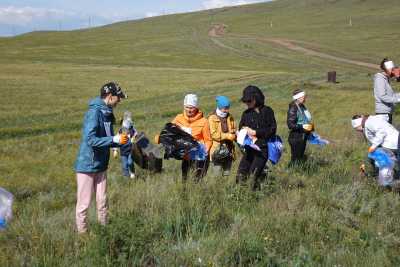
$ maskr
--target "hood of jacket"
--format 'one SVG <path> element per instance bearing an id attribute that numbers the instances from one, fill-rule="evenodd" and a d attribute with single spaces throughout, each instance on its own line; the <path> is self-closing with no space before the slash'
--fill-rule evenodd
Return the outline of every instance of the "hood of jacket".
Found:
<path id="1" fill-rule="evenodd" d="M 244 89 L 242 98 L 241 100 L 243 101 L 255 99 L 257 108 L 258 107 L 263 106 L 265 103 L 265 97 L 263 93 L 258 87 L 250 85 Z"/>
<path id="2" fill-rule="evenodd" d="M 89 110 L 100 110 L 103 114 L 105 116 L 106 120 L 109 120 L 115 123 L 115 118 L 113 114 L 113 110 L 111 107 L 107 106 L 104 100 L 100 97 L 96 97 L 89 102 Z"/>
<path id="3" fill-rule="evenodd" d="M 192 123 L 201 119 L 204 117 L 203 112 L 199 110 L 196 115 L 192 117 L 188 117 L 185 112 L 183 112 L 183 116 L 185 120 L 189 123 Z"/>

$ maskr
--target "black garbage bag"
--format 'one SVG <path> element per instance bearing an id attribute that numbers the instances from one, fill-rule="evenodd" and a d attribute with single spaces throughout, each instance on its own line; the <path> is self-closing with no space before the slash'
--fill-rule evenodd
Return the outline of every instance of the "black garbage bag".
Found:
<path id="1" fill-rule="evenodd" d="M 165 151 L 164 158 L 166 159 L 173 158 L 178 160 L 182 160 L 187 153 L 194 148 L 198 147 L 198 143 L 192 136 L 181 129 L 176 125 L 171 123 L 167 123 L 164 128 L 161 132 L 159 138 L 160 143 L 164 146 Z"/>
<path id="2" fill-rule="evenodd" d="M 232 160 L 233 157 L 232 152 L 233 143 L 231 141 L 230 144 L 224 143 L 220 144 L 220 146 L 213 152 L 212 157 L 212 161 L 215 163 L 221 164 L 229 160 Z"/>
<path id="3" fill-rule="evenodd" d="M 153 172 L 158 173 L 162 171 L 162 162 L 163 158 L 162 153 L 162 146 L 152 144 L 142 131 L 137 135 L 136 140 L 132 148 L 132 154 L 134 161 L 137 165 L 143 169 L 151 170 L 149 171 Z"/>

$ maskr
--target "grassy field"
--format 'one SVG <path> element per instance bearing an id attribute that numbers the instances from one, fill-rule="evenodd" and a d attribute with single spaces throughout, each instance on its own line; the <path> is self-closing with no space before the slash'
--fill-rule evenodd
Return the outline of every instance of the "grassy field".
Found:
<path id="1" fill-rule="evenodd" d="M 385 55 L 400 61 L 400 54 L 395 42 L 400 36 L 396 28 L 387 25 L 398 25 L 400 8 L 389 1 L 365 0 L 279 0 L 269 3 L 152 18 L 116 24 L 94 29 L 68 32 L 38 32 L 12 38 L 0 38 L 0 123 L 0 185 L 15 194 L 14 218 L 7 230 L 0 233 L 0 266 L 371 266 L 398 266 L 400 262 L 400 201 L 398 195 L 380 190 L 372 179 L 359 178 L 358 167 L 366 155 L 367 145 L 361 136 L 352 131 L 349 120 L 354 113 L 373 113 L 372 75 L 376 70 L 297 52 L 261 39 L 272 38 L 288 39 L 307 48 L 339 57 L 377 64 Z M 130 96 L 115 110 L 118 117 L 126 110 L 132 111 L 137 128 L 152 137 L 181 110 L 184 94 L 192 92 L 199 94 L 202 110 L 208 113 L 214 109 L 214 97 L 221 93 L 233 99 L 232 112 L 237 121 L 244 107 L 239 101 L 243 88 L 252 83 L 262 88 L 278 119 L 278 132 L 285 141 L 285 153 L 280 164 L 271 168 L 270 176 L 260 192 L 254 193 L 234 185 L 237 163 L 230 178 L 224 179 L 207 176 L 201 184 L 181 185 L 179 161 L 164 161 L 164 173 L 154 176 L 138 168 L 139 176 L 146 180 L 129 181 L 121 176 L 119 160 L 111 159 L 108 182 L 110 223 L 105 229 L 96 225 L 94 206 L 90 213 L 90 235 L 83 239 L 78 238 L 74 226 L 76 184 L 73 167 L 80 139 L 80 127 L 89 99 L 98 94 L 100 86 L 110 80 L 118 81 Z M 304 88 L 310 96 L 307 105 L 314 116 L 318 133 L 333 142 L 328 148 L 307 147 L 310 160 L 302 169 L 287 169 L 290 152 L 287 140 L 286 114 L 292 91 L 298 87 Z M 227 33 L 221 37 L 210 38 L 207 33 L 215 23 L 227 24 Z M 325 82 L 328 70 L 337 70 L 339 84 L 329 84 Z M 349 26 L 350 16 L 354 26 Z"/>

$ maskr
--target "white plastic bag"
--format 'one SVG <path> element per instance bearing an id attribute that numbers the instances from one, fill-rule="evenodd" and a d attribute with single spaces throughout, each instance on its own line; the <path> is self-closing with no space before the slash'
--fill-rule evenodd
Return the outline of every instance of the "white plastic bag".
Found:
<path id="1" fill-rule="evenodd" d="M 393 169 L 391 168 L 386 167 L 384 168 L 380 168 L 379 170 L 379 174 L 378 181 L 379 185 L 384 186 L 392 186 L 393 180 Z"/>
<path id="2" fill-rule="evenodd" d="M 0 229 L 4 229 L 9 221 L 11 220 L 12 216 L 12 212 L 13 196 L 11 193 L 0 187 Z"/>

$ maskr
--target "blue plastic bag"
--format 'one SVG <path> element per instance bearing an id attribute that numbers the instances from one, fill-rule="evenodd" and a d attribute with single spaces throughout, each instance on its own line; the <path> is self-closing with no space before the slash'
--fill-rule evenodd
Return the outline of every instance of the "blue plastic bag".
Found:
<path id="1" fill-rule="evenodd" d="M 274 166 L 275 165 L 279 162 L 279 161 L 282 155 L 283 148 L 283 144 L 282 140 L 279 135 L 278 137 L 277 135 L 268 140 L 268 158 Z"/>
<path id="2" fill-rule="evenodd" d="M 0 187 L 0 230 L 5 229 L 7 225 L 7 223 L 11 220 L 12 216 L 12 210 L 13 196 L 11 193 Z"/>
<path id="3" fill-rule="evenodd" d="M 308 142 L 313 145 L 318 145 L 322 147 L 330 143 L 329 142 L 329 141 L 325 139 L 323 139 L 317 134 L 313 132 L 313 133 L 310 134 L 308 138 Z"/>
<path id="4" fill-rule="evenodd" d="M 6 220 L 4 218 L 0 218 L 0 230 L 5 229 L 7 225 Z"/>
<path id="5" fill-rule="evenodd" d="M 390 152 L 387 151 L 381 148 L 377 148 L 375 151 L 368 154 L 368 158 L 374 160 L 376 167 L 380 169 L 385 168 L 393 168 L 394 166 L 394 162 L 391 157 Z"/>
<path id="6" fill-rule="evenodd" d="M 192 148 L 189 152 L 189 156 L 190 160 L 202 161 L 206 160 L 207 156 L 207 154 L 206 149 L 204 144 L 200 143 L 199 142 L 198 146 L 193 149 Z"/>

